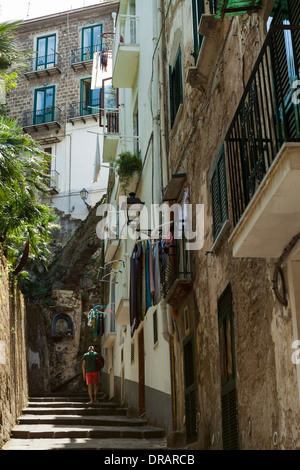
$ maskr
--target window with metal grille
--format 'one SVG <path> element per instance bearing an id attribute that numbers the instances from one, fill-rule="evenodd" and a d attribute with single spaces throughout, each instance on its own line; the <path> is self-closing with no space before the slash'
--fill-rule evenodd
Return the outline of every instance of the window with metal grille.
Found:
<path id="1" fill-rule="evenodd" d="M 134 362 L 135 356 L 135 346 L 133 341 L 131 344 L 131 364 L 135 363 Z"/>
<path id="2" fill-rule="evenodd" d="M 183 96 L 182 77 L 181 54 L 181 46 L 179 46 L 175 62 L 173 67 L 169 66 L 170 86 L 170 103 L 171 123 L 171 127 L 173 126 L 180 104 L 183 103 Z"/>
<path id="3" fill-rule="evenodd" d="M 235 364 L 234 349 L 233 313 L 232 304 L 232 295 L 230 283 L 218 300 L 218 315 L 219 337 L 220 359 L 221 388 L 222 421 L 223 449 L 239 449 L 238 432 L 238 419 Z"/>
<path id="4" fill-rule="evenodd" d="M 215 240 L 221 230 L 224 224 L 228 218 L 228 206 L 227 191 L 226 170 L 225 157 L 224 144 L 215 163 L 215 164 L 211 173 L 211 189 L 212 205 L 213 227 L 213 236 Z"/>

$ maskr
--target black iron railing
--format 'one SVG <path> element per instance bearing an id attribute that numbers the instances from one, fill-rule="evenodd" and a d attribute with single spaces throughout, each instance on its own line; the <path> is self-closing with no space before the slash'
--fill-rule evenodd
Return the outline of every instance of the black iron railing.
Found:
<path id="1" fill-rule="evenodd" d="M 53 122 L 61 122 L 61 108 L 49 106 L 48 108 L 34 111 L 25 111 L 23 114 L 22 126 L 24 127 L 29 126 L 48 123 Z"/>
<path id="2" fill-rule="evenodd" d="M 270 29 L 249 80 L 226 138 L 226 145 L 229 169 L 234 224 L 237 224 L 266 174 L 284 142 L 293 141 L 300 141 L 300 108 L 295 98 L 295 84 L 300 76 L 300 26 L 287 26 L 289 25 L 273 25 Z"/>
<path id="3" fill-rule="evenodd" d="M 83 101 L 78 102 L 70 104 L 68 118 L 70 119 L 78 117 L 86 116 L 95 114 L 99 114 L 100 109 L 99 104 L 99 99 L 95 99 L 97 100 Z"/>
<path id="4" fill-rule="evenodd" d="M 33 56 L 28 62 L 27 72 L 31 72 L 44 70 L 56 67 L 60 70 L 61 68 L 61 64 L 62 60 L 61 56 L 57 53 L 52 53 L 54 54 L 49 54 L 46 56 L 39 56 L 35 53 Z"/>
<path id="5" fill-rule="evenodd" d="M 185 248 L 185 239 L 183 235 L 181 239 L 172 239 L 170 243 L 166 240 L 161 246 L 161 251 L 160 255 L 161 263 L 161 287 L 163 298 L 167 296 L 171 288 L 174 284 L 176 280 L 191 280 L 190 257 L 189 251 Z"/>
<path id="6" fill-rule="evenodd" d="M 85 61 L 92 60 L 94 52 L 100 52 L 101 50 L 100 44 L 95 46 L 90 46 L 82 48 L 71 50 L 71 64 L 75 64 L 76 63 Z M 107 48 L 105 48 L 101 49 L 105 52 L 107 52 Z"/>
<path id="7" fill-rule="evenodd" d="M 216 14 L 217 8 L 218 0 L 209 0 L 209 6 L 210 14 Z"/>

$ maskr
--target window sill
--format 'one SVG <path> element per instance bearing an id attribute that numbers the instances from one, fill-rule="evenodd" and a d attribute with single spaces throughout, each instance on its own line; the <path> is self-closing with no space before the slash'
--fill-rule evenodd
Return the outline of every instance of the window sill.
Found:
<path id="1" fill-rule="evenodd" d="M 231 226 L 229 219 L 227 219 L 223 225 L 220 231 L 211 248 L 211 252 L 213 252 L 213 253 L 217 252 L 220 247 L 222 242 L 224 238 L 228 232 Z"/>

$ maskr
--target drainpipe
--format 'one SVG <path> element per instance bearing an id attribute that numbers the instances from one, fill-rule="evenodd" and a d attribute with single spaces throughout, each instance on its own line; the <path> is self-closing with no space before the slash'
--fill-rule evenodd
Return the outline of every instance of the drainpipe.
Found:
<path id="1" fill-rule="evenodd" d="M 166 54 L 165 26 L 165 15 L 164 0 L 160 0 L 159 13 L 158 17 L 159 25 L 160 36 L 159 41 L 161 39 L 159 47 L 159 82 L 160 104 L 160 123 L 161 153 L 162 175 L 162 183 L 163 187 L 167 185 L 170 177 L 169 172 L 169 163 L 167 149 L 166 130 L 167 118 L 168 114 L 167 112 L 168 108 L 166 98 L 166 86 L 167 86 L 165 74 Z"/>

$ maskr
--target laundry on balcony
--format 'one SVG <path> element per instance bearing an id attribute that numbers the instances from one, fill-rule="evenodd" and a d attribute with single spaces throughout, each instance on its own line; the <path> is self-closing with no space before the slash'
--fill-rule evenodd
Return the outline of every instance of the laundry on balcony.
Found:
<path id="1" fill-rule="evenodd" d="M 97 89 L 102 89 L 102 81 L 112 77 L 112 56 L 111 51 L 104 49 L 100 50 L 102 51 L 94 52 L 93 59 L 92 77 L 91 88 L 92 90 Z"/>
<path id="2" fill-rule="evenodd" d="M 136 243 L 131 256 L 130 263 L 130 315 L 131 337 L 133 337 L 135 331 L 144 317 L 148 309 L 152 306 L 158 305 L 161 300 L 162 291 L 161 284 L 165 276 L 164 268 L 165 267 L 172 241 L 172 237 L 167 239 L 140 241 Z"/>
<path id="3" fill-rule="evenodd" d="M 261 0 L 218 0 L 215 18 L 219 19 L 223 19 L 225 17 L 235 16 L 252 13 L 256 11 L 260 8 L 261 4 Z"/>

